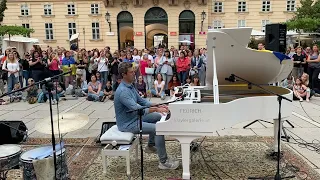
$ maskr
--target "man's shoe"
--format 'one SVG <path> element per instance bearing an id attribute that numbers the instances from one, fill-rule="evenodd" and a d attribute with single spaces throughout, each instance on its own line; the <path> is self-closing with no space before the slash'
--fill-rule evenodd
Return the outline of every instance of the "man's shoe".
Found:
<path id="1" fill-rule="evenodd" d="M 147 146 L 144 151 L 147 153 L 157 153 L 157 149 L 153 146 Z"/>
<path id="2" fill-rule="evenodd" d="M 177 160 L 173 160 L 168 158 L 166 162 L 165 163 L 161 163 L 161 161 L 158 166 L 159 168 L 164 170 L 165 169 L 171 169 L 173 170 L 178 168 L 180 164 L 181 163 Z"/>

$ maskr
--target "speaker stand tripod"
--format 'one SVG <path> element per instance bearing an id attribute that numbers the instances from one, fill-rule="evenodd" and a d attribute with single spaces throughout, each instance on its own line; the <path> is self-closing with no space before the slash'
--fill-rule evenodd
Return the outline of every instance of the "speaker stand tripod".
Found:
<path id="1" fill-rule="evenodd" d="M 284 122 L 286 122 L 292 127 L 290 128 L 295 128 L 295 127 L 291 122 L 287 120 L 283 120 L 282 122 L 282 126 L 281 128 L 284 135 L 285 136 L 282 136 L 280 137 L 286 139 L 287 142 L 289 142 L 290 137 L 288 136 L 285 129 L 283 125 Z M 256 121 L 251 122 L 243 127 L 243 129 L 245 129 L 251 125 L 257 122 L 262 122 L 271 124 L 275 124 L 274 123 L 267 121 L 259 119 L 258 120 L 254 120 Z"/>

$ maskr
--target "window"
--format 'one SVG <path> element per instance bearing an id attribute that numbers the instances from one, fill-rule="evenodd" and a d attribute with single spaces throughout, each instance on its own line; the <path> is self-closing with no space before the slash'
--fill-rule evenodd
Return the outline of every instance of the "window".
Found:
<path id="1" fill-rule="evenodd" d="M 93 24 L 92 22 L 92 39 L 94 39 L 95 40 L 100 39 L 100 32 L 99 23 L 98 22 L 94 22 Z"/>
<path id="2" fill-rule="evenodd" d="M 44 5 L 44 15 L 52 15 L 52 9 L 51 5 L 47 4 L 49 5 Z"/>
<path id="3" fill-rule="evenodd" d="M 30 25 L 28 24 L 22 24 L 22 27 L 29 29 L 30 29 Z M 29 34 L 26 36 L 24 34 L 24 38 L 25 37 L 30 37 L 30 34 Z"/>
<path id="4" fill-rule="evenodd" d="M 45 28 L 46 40 L 53 40 L 53 27 L 52 23 L 45 23 Z"/>
<path id="5" fill-rule="evenodd" d="M 239 1 L 238 4 L 238 12 L 246 12 L 246 2 L 244 1 Z"/>
<path id="6" fill-rule="evenodd" d="M 22 4 L 21 7 L 21 16 L 28 16 L 29 14 L 29 9 L 27 4 Z"/>
<path id="7" fill-rule="evenodd" d="M 261 25 L 262 23 L 262 30 L 260 31 L 265 32 L 265 26 L 268 24 L 270 24 L 270 21 L 268 20 L 262 20 Z"/>
<path id="8" fill-rule="evenodd" d="M 262 1 L 262 12 L 269 12 L 271 9 L 271 4 L 269 0 L 264 1 L 266 0 Z"/>
<path id="9" fill-rule="evenodd" d="M 97 4 L 91 4 L 91 14 L 99 14 L 99 5 Z"/>
<path id="10" fill-rule="evenodd" d="M 287 0 L 287 11 L 295 11 L 296 10 L 295 7 L 295 0 Z"/>
<path id="11" fill-rule="evenodd" d="M 221 29 L 223 27 L 222 22 L 223 21 L 216 20 L 214 21 L 213 22 L 213 29 Z"/>
<path id="12" fill-rule="evenodd" d="M 223 2 L 214 2 L 214 5 L 213 10 L 215 13 L 219 12 L 223 12 Z"/>
<path id="13" fill-rule="evenodd" d="M 67 5 L 68 9 L 68 15 L 75 15 L 75 5 L 73 4 L 69 4 Z"/>
<path id="14" fill-rule="evenodd" d="M 69 39 L 70 39 L 73 34 L 76 34 L 76 23 L 68 23 L 68 25 Z"/>
<path id="15" fill-rule="evenodd" d="M 246 21 L 244 20 L 238 20 L 238 27 L 246 27 Z"/>

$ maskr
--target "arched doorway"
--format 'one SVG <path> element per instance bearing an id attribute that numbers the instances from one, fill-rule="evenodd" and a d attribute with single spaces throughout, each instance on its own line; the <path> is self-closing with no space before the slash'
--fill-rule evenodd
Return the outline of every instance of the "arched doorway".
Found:
<path id="1" fill-rule="evenodd" d="M 163 39 L 160 44 L 163 46 L 167 47 L 168 41 L 166 37 L 168 33 L 168 18 L 167 14 L 165 10 L 159 7 L 151 7 L 146 13 L 144 18 L 145 20 L 145 47 L 147 48 L 154 47 L 158 47 L 159 43 L 158 41 L 163 38 Z M 156 42 L 155 40 L 156 37 Z"/>
<path id="2" fill-rule="evenodd" d="M 185 10 L 181 12 L 179 16 L 179 41 L 188 40 L 186 41 L 190 41 L 193 43 L 182 43 L 184 44 L 179 43 L 179 46 L 184 45 L 188 45 L 191 50 L 192 48 L 192 51 L 195 47 L 195 15 L 192 11 L 188 10 Z"/>
<path id="3" fill-rule="evenodd" d="M 123 11 L 119 13 L 117 17 L 118 36 L 118 45 L 119 49 L 124 49 L 128 46 L 134 46 L 133 35 L 134 35 L 133 26 L 133 17 L 131 13 L 127 11 Z"/>

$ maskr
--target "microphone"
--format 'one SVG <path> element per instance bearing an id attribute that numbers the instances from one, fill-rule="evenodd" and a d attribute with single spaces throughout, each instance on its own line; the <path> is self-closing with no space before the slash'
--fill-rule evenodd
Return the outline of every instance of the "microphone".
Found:
<path id="1" fill-rule="evenodd" d="M 72 70 L 65 72 L 55 76 L 49 77 L 44 79 L 45 82 L 50 82 L 51 80 L 56 78 L 60 76 L 68 74 L 72 72 Z"/>

